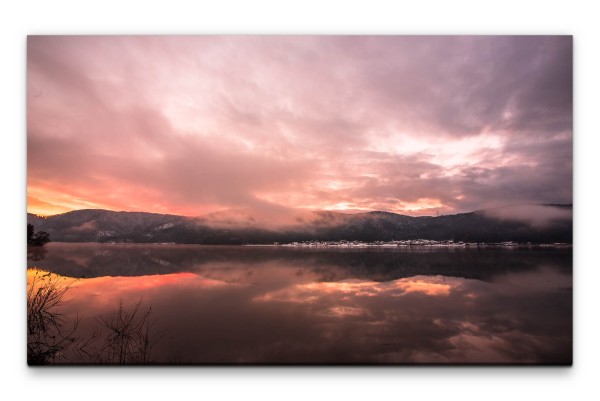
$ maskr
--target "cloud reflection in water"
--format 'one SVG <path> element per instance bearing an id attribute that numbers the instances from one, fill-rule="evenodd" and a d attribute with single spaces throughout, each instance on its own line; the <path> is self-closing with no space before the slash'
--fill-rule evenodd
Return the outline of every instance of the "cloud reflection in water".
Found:
<path id="1" fill-rule="evenodd" d="M 72 299 L 65 310 L 69 314 L 83 313 L 82 330 L 92 330 L 95 316 L 113 308 L 120 299 L 130 304 L 141 298 L 152 307 L 158 331 L 164 334 L 153 351 L 153 360 L 162 363 L 560 363 L 570 363 L 572 356 L 572 278 L 569 264 L 556 255 L 554 265 L 543 255 L 512 252 L 503 261 L 519 258 L 525 261 L 521 269 L 499 271 L 485 280 L 437 275 L 420 275 L 379 281 L 382 271 L 375 273 L 376 281 L 341 264 L 329 263 L 314 264 L 319 259 L 289 260 L 275 258 L 246 263 L 234 258 L 197 265 L 194 271 L 126 277 L 104 276 L 79 280 L 72 288 Z M 422 263 L 427 263 L 428 255 L 421 255 Z"/>

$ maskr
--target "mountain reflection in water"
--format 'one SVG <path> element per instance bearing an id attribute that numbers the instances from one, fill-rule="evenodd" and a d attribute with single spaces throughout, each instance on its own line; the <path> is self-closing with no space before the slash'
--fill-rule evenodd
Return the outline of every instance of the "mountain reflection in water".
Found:
<path id="1" fill-rule="evenodd" d="M 570 249 L 402 249 L 330 250 L 202 246 L 63 244 L 48 244 L 45 255 L 32 255 L 28 265 L 70 277 L 83 277 L 70 288 L 70 302 L 63 307 L 68 316 L 83 315 L 79 334 L 94 331 L 95 316 L 109 312 L 122 300 L 124 304 L 133 304 L 142 297 L 144 304 L 151 305 L 156 331 L 161 336 L 152 351 L 151 360 L 157 363 L 356 363 L 537 363 L 570 364 L 572 359 L 572 253 Z"/>

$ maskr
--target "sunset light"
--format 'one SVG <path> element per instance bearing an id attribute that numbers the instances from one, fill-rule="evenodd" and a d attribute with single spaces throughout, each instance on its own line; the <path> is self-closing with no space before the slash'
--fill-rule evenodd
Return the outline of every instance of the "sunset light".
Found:
<path id="1" fill-rule="evenodd" d="M 470 211 L 481 207 L 517 203 L 570 203 L 571 192 L 571 92 L 562 88 L 571 83 L 570 38 L 563 37 L 403 37 L 223 36 L 139 37 L 31 36 L 28 41 L 28 212 L 45 215 L 90 208 L 197 216 L 227 209 L 283 207 L 295 209 L 351 211 L 383 210 L 412 215 L 433 215 Z"/>
<path id="2" fill-rule="evenodd" d="M 27 178 L 27 281 L 27 365 L 237 365 L 383 365 L 448 364 L 573 365 L 573 37 L 532 35 L 227 35 L 30 35 L 27 39 Z M 72 394 L 88 396 L 87 385 Z"/>

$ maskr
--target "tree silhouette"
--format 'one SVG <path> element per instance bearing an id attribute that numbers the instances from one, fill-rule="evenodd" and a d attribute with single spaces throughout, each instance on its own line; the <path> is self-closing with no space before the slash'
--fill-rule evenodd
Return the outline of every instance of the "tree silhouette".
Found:
<path id="1" fill-rule="evenodd" d="M 35 232 L 34 225 L 27 223 L 27 246 L 42 246 L 51 241 L 49 233 L 42 231 Z"/>
<path id="2" fill-rule="evenodd" d="M 34 234 L 34 227 L 33 225 L 28 223 L 27 226 L 27 240 L 28 246 L 31 242 Z"/>

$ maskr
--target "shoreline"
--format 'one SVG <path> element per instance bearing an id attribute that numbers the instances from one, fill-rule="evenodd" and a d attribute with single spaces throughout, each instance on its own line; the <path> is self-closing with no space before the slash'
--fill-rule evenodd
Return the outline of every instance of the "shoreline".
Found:
<path id="1" fill-rule="evenodd" d="M 241 246 L 262 247 L 277 247 L 300 248 L 398 248 L 421 247 L 448 248 L 572 248 L 573 243 L 520 243 L 509 241 L 494 243 L 481 243 L 445 241 L 423 240 L 402 240 L 400 241 L 390 241 L 386 242 L 382 241 L 369 242 L 353 241 L 312 241 L 296 242 L 281 244 L 277 243 L 271 244 L 246 244 Z"/>
<path id="2" fill-rule="evenodd" d="M 573 243 L 519 243 L 510 241 L 497 243 L 477 243 L 427 240 L 391 241 L 387 242 L 379 241 L 374 242 L 346 241 L 310 241 L 286 243 L 258 244 L 210 244 L 161 242 L 160 243 L 140 242 L 76 242 L 54 241 L 49 243 L 45 246 L 36 247 L 32 246 L 27 247 L 28 250 L 40 250 L 60 244 L 79 245 L 144 246 L 152 245 L 165 246 L 193 246 L 216 247 L 261 247 L 274 248 L 278 247 L 285 248 L 325 248 L 348 249 L 380 248 L 393 249 L 422 248 L 515 248 L 525 249 L 530 248 L 573 248 Z"/>

